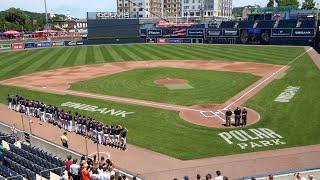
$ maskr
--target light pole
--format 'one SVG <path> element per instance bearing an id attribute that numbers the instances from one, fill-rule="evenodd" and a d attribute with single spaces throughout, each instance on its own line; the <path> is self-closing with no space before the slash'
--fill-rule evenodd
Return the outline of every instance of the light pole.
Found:
<path id="1" fill-rule="evenodd" d="M 46 0 L 44 0 L 45 12 L 46 24 L 45 28 L 47 32 L 47 39 L 48 37 L 48 19 L 47 6 Z"/>

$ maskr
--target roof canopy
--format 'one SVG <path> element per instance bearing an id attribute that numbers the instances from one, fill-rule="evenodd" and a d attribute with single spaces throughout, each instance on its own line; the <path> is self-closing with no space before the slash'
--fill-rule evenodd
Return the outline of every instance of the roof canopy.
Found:
<path id="1" fill-rule="evenodd" d="M 5 35 L 11 35 L 22 34 L 20 32 L 12 30 L 10 30 L 3 33 Z"/>

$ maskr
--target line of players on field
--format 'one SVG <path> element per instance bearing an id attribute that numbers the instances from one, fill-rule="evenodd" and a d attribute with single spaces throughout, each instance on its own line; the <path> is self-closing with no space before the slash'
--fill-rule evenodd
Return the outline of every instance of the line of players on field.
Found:
<path id="1" fill-rule="evenodd" d="M 94 119 L 75 113 L 74 117 L 70 111 L 68 112 L 56 107 L 51 105 L 47 105 L 42 102 L 37 101 L 33 100 L 29 100 L 17 95 L 8 95 L 7 100 L 8 108 L 16 111 L 22 113 L 24 113 L 28 116 L 33 116 L 39 118 L 41 121 L 50 123 L 66 130 L 70 132 L 74 131 L 78 134 L 89 137 L 94 141 L 101 144 L 107 145 L 125 150 L 126 148 L 126 139 L 128 130 L 120 125 L 106 125 Z"/>
<path id="2" fill-rule="evenodd" d="M 233 113 L 230 108 L 225 112 L 226 120 L 226 126 L 229 127 L 231 126 L 231 120 L 232 114 L 234 114 L 234 118 L 235 122 L 234 125 L 237 126 L 241 126 L 239 125 L 245 126 L 247 123 L 247 113 L 248 113 L 246 109 L 244 108 L 242 111 L 238 106 L 234 111 Z"/>

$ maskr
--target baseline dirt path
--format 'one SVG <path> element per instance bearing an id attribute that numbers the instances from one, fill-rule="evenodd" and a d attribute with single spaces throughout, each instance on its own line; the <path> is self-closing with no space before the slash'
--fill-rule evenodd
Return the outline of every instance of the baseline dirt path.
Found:
<path id="1" fill-rule="evenodd" d="M 231 179 L 238 179 L 244 176 L 262 173 L 270 173 L 295 168 L 299 168 L 312 167 L 320 164 L 320 145 L 316 145 L 267 151 L 241 154 L 201 159 L 184 161 L 142 148 L 132 145 L 128 145 L 128 151 L 122 151 L 112 148 L 104 146 L 99 147 L 100 151 L 109 153 L 113 162 L 118 166 L 129 171 L 137 173 L 147 180 L 171 180 L 175 177 L 181 180 L 183 176 L 188 175 L 193 180 L 199 172 L 203 177 L 208 173 L 214 174 L 215 170 L 220 170 Z M 38 119 L 32 118 L 32 122 L 31 126 L 33 134 L 43 138 L 56 144 L 60 144 L 60 136 L 64 131 L 47 123 L 40 124 Z M 0 121 L 9 125 L 15 123 L 18 129 L 22 130 L 23 126 L 21 122 L 20 114 L 14 111 L 8 110 L 6 105 L 0 104 L 0 112 L 1 116 Z M 86 154 L 84 146 L 85 140 L 75 133 L 68 133 L 69 148 L 83 154 Z M 88 154 L 96 153 L 96 145 L 88 140 Z M 29 132 L 29 123 L 25 119 L 24 126 L 26 131 Z"/>
<path id="2" fill-rule="evenodd" d="M 320 68 L 320 55 L 316 50 L 312 49 L 308 51 L 308 54 L 311 58 L 315 64 L 318 68 L 319 70 Z M 310 47 L 305 47 L 303 48 L 307 51 Z"/>
<path id="3" fill-rule="evenodd" d="M 275 71 L 277 75 L 285 71 L 287 67 L 276 65 L 258 63 L 246 62 L 220 61 L 200 61 L 190 60 L 180 61 L 171 60 L 169 61 L 146 61 L 124 62 L 111 63 L 103 64 L 80 66 L 58 69 L 49 71 L 30 74 L 2 81 L 1 84 L 17 86 L 35 90 L 49 92 L 94 98 L 132 104 L 164 109 L 178 111 L 180 112 L 180 117 L 185 120 L 192 123 L 204 126 L 213 127 L 223 127 L 224 119 L 223 111 L 227 108 L 234 108 L 242 104 L 273 80 L 276 76 Z M 154 68 L 156 67 L 162 67 L 177 68 L 192 69 L 209 70 L 235 72 L 248 73 L 262 77 L 262 78 L 242 91 L 223 104 L 215 104 L 195 105 L 190 107 L 149 101 L 129 98 L 120 97 L 68 90 L 71 84 L 76 82 L 116 73 L 122 72 L 139 68 Z M 248 124 L 256 123 L 260 118 L 259 114 L 253 110 L 248 109 Z"/>

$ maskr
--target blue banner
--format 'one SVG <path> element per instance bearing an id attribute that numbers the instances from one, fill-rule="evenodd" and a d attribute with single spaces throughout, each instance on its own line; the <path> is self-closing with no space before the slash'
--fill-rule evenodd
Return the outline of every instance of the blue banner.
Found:
<path id="1" fill-rule="evenodd" d="M 157 36 L 157 37 L 161 37 L 162 35 L 162 29 L 157 29 L 153 30 L 148 30 L 148 37 Z"/>
<path id="2" fill-rule="evenodd" d="M 239 30 L 237 29 L 223 29 L 223 36 L 230 37 L 238 37 L 239 35 Z"/>
<path id="3" fill-rule="evenodd" d="M 84 45 L 84 41 L 76 41 L 76 45 L 79 46 L 80 45 Z"/>
<path id="4" fill-rule="evenodd" d="M 76 41 L 64 41 L 64 45 L 67 46 L 76 46 L 77 45 Z"/>
<path id="5" fill-rule="evenodd" d="M 140 37 L 147 37 L 147 32 L 148 34 L 147 29 L 141 29 L 140 32 Z"/>
<path id="6" fill-rule="evenodd" d="M 180 42 L 181 39 L 177 38 L 169 38 L 168 41 L 168 43 L 173 43 L 173 44 L 177 43 L 181 43 Z"/>
<path id="7" fill-rule="evenodd" d="M 51 41 L 39 41 L 41 42 L 37 42 L 37 44 L 36 44 L 38 48 L 43 47 L 51 47 Z"/>
<path id="8" fill-rule="evenodd" d="M 191 43 L 193 41 L 190 39 L 181 39 L 181 43 Z"/>
<path id="9" fill-rule="evenodd" d="M 37 45 L 33 42 L 26 42 L 25 44 L 24 42 L 24 47 L 25 49 L 32 48 L 37 48 Z"/>
<path id="10" fill-rule="evenodd" d="M 293 29 L 293 31 L 292 36 L 299 37 L 314 37 L 315 35 L 315 29 Z"/>
<path id="11" fill-rule="evenodd" d="M 204 36 L 204 29 L 188 29 L 187 31 L 187 35 L 190 36 Z"/>
<path id="12" fill-rule="evenodd" d="M 207 29 L 207 34 L 206 32 L 207 37 L 215 37 L 222 36 L 222 30 L 218 29 Z"/>
<path id="13" fill-rule="evenodd" d="M 288 37 L 292 35 L 292 29 L 272 29 L 271 34 L 272 37 Z"/>
<path id="14" fill-rule="evenodd" d="M 53 43 L 52 41 L 52 46 L 64 46 L 64 42 L 62 41 L 54 41 Z"/>

